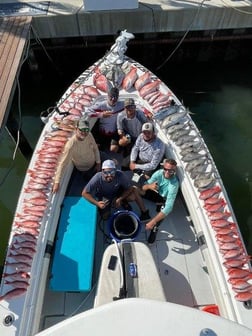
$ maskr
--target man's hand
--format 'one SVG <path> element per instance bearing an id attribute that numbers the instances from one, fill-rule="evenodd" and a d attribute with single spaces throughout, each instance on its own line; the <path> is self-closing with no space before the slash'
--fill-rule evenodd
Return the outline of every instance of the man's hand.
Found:
<path id="1" fill-rule="evenodd" d="M 136 163 L 134 162 L 130 162 L 130 164 L 129 166 L 130 170 L 133 170 L 131 171 L 135 170 Z"/>
<path id="2" fill-rule="evenodd" d="M 145 229 L 148 230 L 152 230 L 157 223 L 156 222 L 153 218 L 152 220 L 151 220 L 146 224 Z"/>
<path id="3" fill-rule="evenodd" d="M 111 117 L 113 114 L 111 111 L 105 111 L 102 113 L 102 117 L 105 118 Z"/>
<path id="4" fill-rule="evenodd" d="M 126 147 L 130 142 L 128 138 L 124 135 L 120 138 L 119 143 L 119 145 L 123 147 Z"/>
<path id="5" fill-rule="evenodd" d="M 54 183 L 52 190 L 53 193 L 57 193 L 59 189 L 59 183 Z"/>

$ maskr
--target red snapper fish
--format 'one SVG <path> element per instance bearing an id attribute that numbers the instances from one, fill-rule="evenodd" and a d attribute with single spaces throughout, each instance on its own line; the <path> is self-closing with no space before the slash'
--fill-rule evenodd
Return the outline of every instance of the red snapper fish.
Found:
<path id="1" fill-rule="evenodd" d="M 39 234 L 39 229 L 35 228 L 27 227 L 25 227 L 21 226 L 23 227 L 18 227 L 19 232 L 24 233 L 28 233 L 34 235 L 36 238 Z"/>
<path id="2" fill-rule="evenodd" d="M 240 240 L 235 241 L 237 242 L 223 242 L 225 243 L 219 242 L 220 249 L 223 251 L 225 250 L 229 250 L 240 249 L 242 246 L 242 244 Z"/>
<path id="3" fill-rule="evenodd" d="M 204 200 L 204 205 L 212 205 L 217 204 L 225 200 L 224 199 L 224 198 L 219 197 L 219 195 L 216 196 L 215 194 L 215 196 L 208 198 Z"/>
<path id="4" fill-rule="evenodd" d="M 36 249 L 32 247 L 27 247 L 20 245 L 13 244 L 11 248 L 13 250 L 18 253 L 27 254 L 25 255 L 30 255 L 36 252 Z"/>
<path id="5" fill-rule="evenodd" d="M 228 220 L 221 218 L 222 219 L 212 220 L 210 221 L 211 225 L 214 229 L 225 228 L 230 228 L 230 225 L 234 224 L 233 222 L 229 222 Z"/>
<path id="6" fill-rule="evenodd" d="M 132 66 L 130 70 L 125 76 L 122 82 L 122 88 L 127 91 L 128 91 L 132 88 L 138 77 L 137 72 L 137 68 L 134 66 Z"/>
<path id="7" fill-rule="evenodd" d="M 27 289 L 25 288 L 16 288 L 12 290 L 4 294 L 5 295 L 0 296 L 0 301 L 4 300 L 8 300 L 21 295 L 25 293 Z"/>
<path id="8" fill-rule="evenodd" d="M 15 272 L 13 273 L 3 273 L 2 276 L 3 278 L 11 280 L 28 280 L 30 279 L 30 275 L 26 272 Z"/>
<path id="9" fill-rule="evenodd" d="M 83 86 L 84 93 L 88 95 L 93 98 L 95 98 L 99 96 L 100 94 L 98 90 L 95 87 L 91 86 Z"/>
<path id="10" fill-rule="evenodd" d="M 29 255 L 25 254 L 13 254 L 13 252 L 10 252 L 8 256 L 15 260 L 15 261 L 22 262 L 27 264 L 31 264 L 33 259 L 34 258 Z"/>
<path id="11" fill-rule="evenodd" d="M 39 229 L 40 225 L 37 221 L 21 221 L 17 222 L 14 222 L 14 225 L 19 228 L 32 228 Z"/>
<path id="12" fill-rule="evenodd" d="M 249 288 L 251 285 L 251 283 L 247 282 L 250 280 L 245 280 L 244 278 L 242 279 L 232 278 L 234 279 L 229 279 L 228 281 L 234 288 L 243 290 Z"/>
<path id="13" fill-rule="evenodd" d="M 26 198 L 24 201 L 24 203 L 29 203 L 35 205 L 47 205 L 48 202 L 46 198 L 43 198 L 34 197 L 30 198 Z"/>
<path id="14" fill-rule="evenodd" d="M 139 91 L 142 87 L 148 83 L 152 82 L 151 81 L 151 73 L 148 71 L 146 72 L 140 76 L 139 77 L 136 81 L 134 85 L 136 90 L 138 90 Z"/>
<path id="15" fill-rule="evenodd" d="M 19 242 L 31 242 L 36 243 L 37 241 L 37 240 L 32 234 L 26 233 L 16 233 L 13 237 Z"/>
<path id="16" fill-rule="evenodd" d="M 18 289 L 22 288 L 27 289 L 29 285 L 30 284 L 26 281 L 18 280 L 11 281 L 7 280 L 5 280 L 4 283 L 9 285 L 15 288 L 20 288 Z"/>
<path id="17" fill-rule="evenodd" d="M 237 229 L 235 225 L 229 225 L 226 227 L 221 228 L 215 227 L 214 228 L 214 229 L 217 234 L 227 235 L 225 234 L 237 234 L 238 230 L 237 232 Z"/>
<path id="18" fill-rule="evenodd" d="M 251 271 L 239 268 L 231 268 L 227 270 L 228 274 L 230 279 L 234 278 L 241 279 L 246 277 L 250 277 L 248 278 L 252 279 L 252 275 Z"/>
<path id="19" fill-rule="evenodd" d="M 226 202 L 224 200 L 218 203 L 212 204 L 208 204 L 204 205 L 204 207 L 207 211 L 211 212 L 215 212 L 220 210 L 225 204 L 226 206 Z"/>
<path id="20" fill-rule="evenodd" d="M 81 103 L 84 107 L 88 107 L 91 106 L 92 103 L 91 100 L 83 98 L 82 97 L 79 101 L 79 103 Z"/>
<path id="21" fill-rule="evenodd" d="M 159 80 L 154 80 L 154 81 L 149 83 L 145 85 L 140 89 L 139 93 L 142 98 L 144 98 L 150 93 L 158 90 L 159 89 L 159 85 L 161 81 L 158 79 Z"/>
<path id="22" fill-rule="evenodd" d="M 218 186 L 214 186 L 216 187 L 213 187 L 209 189 L 205 190 L 201 192 L 200 191 L 200 196 L 198 197 L 202 200 L 204 200 L 211 197 L 216 194 L 220 192 L 221 190 L 222 189 Z"/>
<path id="23" fill-rule="evenodd" d="M 5 264 L 8 266 L 12 267 L 18 272 L 30 272 L 31 266 L 30 264 L 18 262 L 13 262 L 7 261 Z"/>
<path id="24" fill-rule="evenodd" d="M 235 267 L 239 268 L 243 267 L 247 262 L 247 261 L 236 259 L 229 259 L 224 262 L 223 261 L 223 265 L 227 268 L 237 268 Z"/>
<path id="25" fill-rule="evenodd" d="M 222 211 L 224 212 L 208 212 L 208 216 L 210 220 L 216 220 L 226 218 L 231 216 L 231 213 L 227 211 Z"/>
<path id="26" fill-rule="evenodd" d="M 222 243 L 235 242 L 237 240 L 238 236 L 234 236 L 229 234 L 216 234 L 216 237 L 217 241 Z"/>
<path id="27" fill-rule="evenodd" d="M 109 92 L 112 87 L 112 84 L 107 80 L 106 76 L 101 73 L 97 67 L 95 70 L 95 74 L 93 80 L 94 85 L 97 89 L 106 93 Z"/>
<path id="28" fill-rule="evenodd" d="M 159 91 L 154 91 L 150 93 L 145 96 L 145 100 L 147 100 L 147 101 L 151 106 L 157 98 L 161 95 L 161 92 Z"/>
<path id="29" fill-rule="evenodd" d="M 226 260 L 234 258 L 238 258 L 239 256 L 243 255 L 243 250 L 241 249 L 235 249 L 227 251 L 225 249 L 223 253 L 223 258 Z"/>
<path id="30" fill-rule="evenodd" d="M 248 301 L 252 299 L 252 291 L 248 291 L 244 292 L 238 293 L 235 295 L 235 299 L 242 302 Z"/>

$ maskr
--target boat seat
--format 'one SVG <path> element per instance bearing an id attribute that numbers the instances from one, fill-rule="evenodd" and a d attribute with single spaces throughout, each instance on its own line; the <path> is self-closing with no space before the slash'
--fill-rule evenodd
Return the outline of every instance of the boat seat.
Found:
<path id="1" fill-rule="evenodd" d="M 52 266 L 50 285 L 50 289 L 56 291 L 90 291 L 92 284 L 93 263 L 94 257 L 96 229 L 97 213 L 97 208 L 92 204 L 83 198 L 79 197 L 68 196 L 64 198 L 63 205 L 58 228 Z"/>

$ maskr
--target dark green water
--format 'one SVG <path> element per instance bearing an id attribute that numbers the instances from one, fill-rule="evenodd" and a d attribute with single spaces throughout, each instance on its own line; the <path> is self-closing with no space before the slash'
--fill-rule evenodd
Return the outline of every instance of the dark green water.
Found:
<path id="1" fill-rule="evenodd" d="M 192 116 L 203 136 L 214 158 L 234 209 L 242 233 L 249 252 L 252 253 L 252 202 L 251 198 L 252 188 L 252 133 L 251 129 L 252 121 L 252 63 L 249 59 L 224 62 L 219 59 L 209 62 L 200 63 L 194 59 L 190 59 L 185 62 L 169 62 L 163 67 L 157 71 L 157 67 L 162 63 L 159 54 L 150 48 L 147 53 L 136 47 L 128 50 L 128 55 L 145 65 L 167 83 L 167 84 L 192 112 Z M 55 104 L 64 91 L 81 72 L 104 54 L 105 48 L 96 48 L 91 51 L 67 50 L 56 53 L 52 51 L 51 55 L 53 62 L 49 62 L 46 56 L 41 53 L 37 55 L 40 66 L 40 73 L 34 76 L 25 65 L 20 78 L 21 88 L 21 101 L 22 131 L 33 149 L 42 128 L 42 124 L 39 118 L 40 112 Z M 1 134 L 0 143 L 1 156 L 0 161 L 0 201 L 1 223 L 0 248 L 0 264 L 3 263 L 7 241 L 19 193 L 29 161 L 18 151 L 14 160 L 12 159 L 15 144 L 5 129 Z M 13 105 L 12 112 L 18 119 L 18 100 L 16 95 Z M 163 56 L 169 53 L 163 46 L 162 54 Z"/>

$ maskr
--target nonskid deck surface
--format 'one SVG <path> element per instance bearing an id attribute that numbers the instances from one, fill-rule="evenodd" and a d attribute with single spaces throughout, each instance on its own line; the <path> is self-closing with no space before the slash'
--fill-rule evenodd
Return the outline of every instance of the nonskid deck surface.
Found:
<path id="1" fill-rule="evenodd" d="M 162 223 L 159 229 L 155 243 L 150 246 L 147 242 L 147 237 L 148 233 L 143 226 L 137 241 L 141 241 L 149 246 L 157 266 L 166 297 L 167 301 L 180 304 L 191 307 L 199 308 L 202 306 L 214 304 L 215 302 L 207 272 L 197 240 L 187 212 L 180 196 L 178 196 L 172 212 Z M 47 288 L 45 298 L 41 319 L 41 329 L 45 329 L 71 316 L 92 308 L 93 306 L 101 262 L 104 250 L 111 242 L 107 228 L 107 223 L 101 220 L 97 225 L 96 247 L 93 276 L 93 287 L 89 293 L 78 292 L 74 293 L 66 292 L 53 292 Z M 147 208 L 150 210 L 150 215 L 155 215 L 156 211 L 156 205 L 148 200 L 144 200 Z M 133 203 L 133 211 L 139 214 L 139 209 Z"/>

